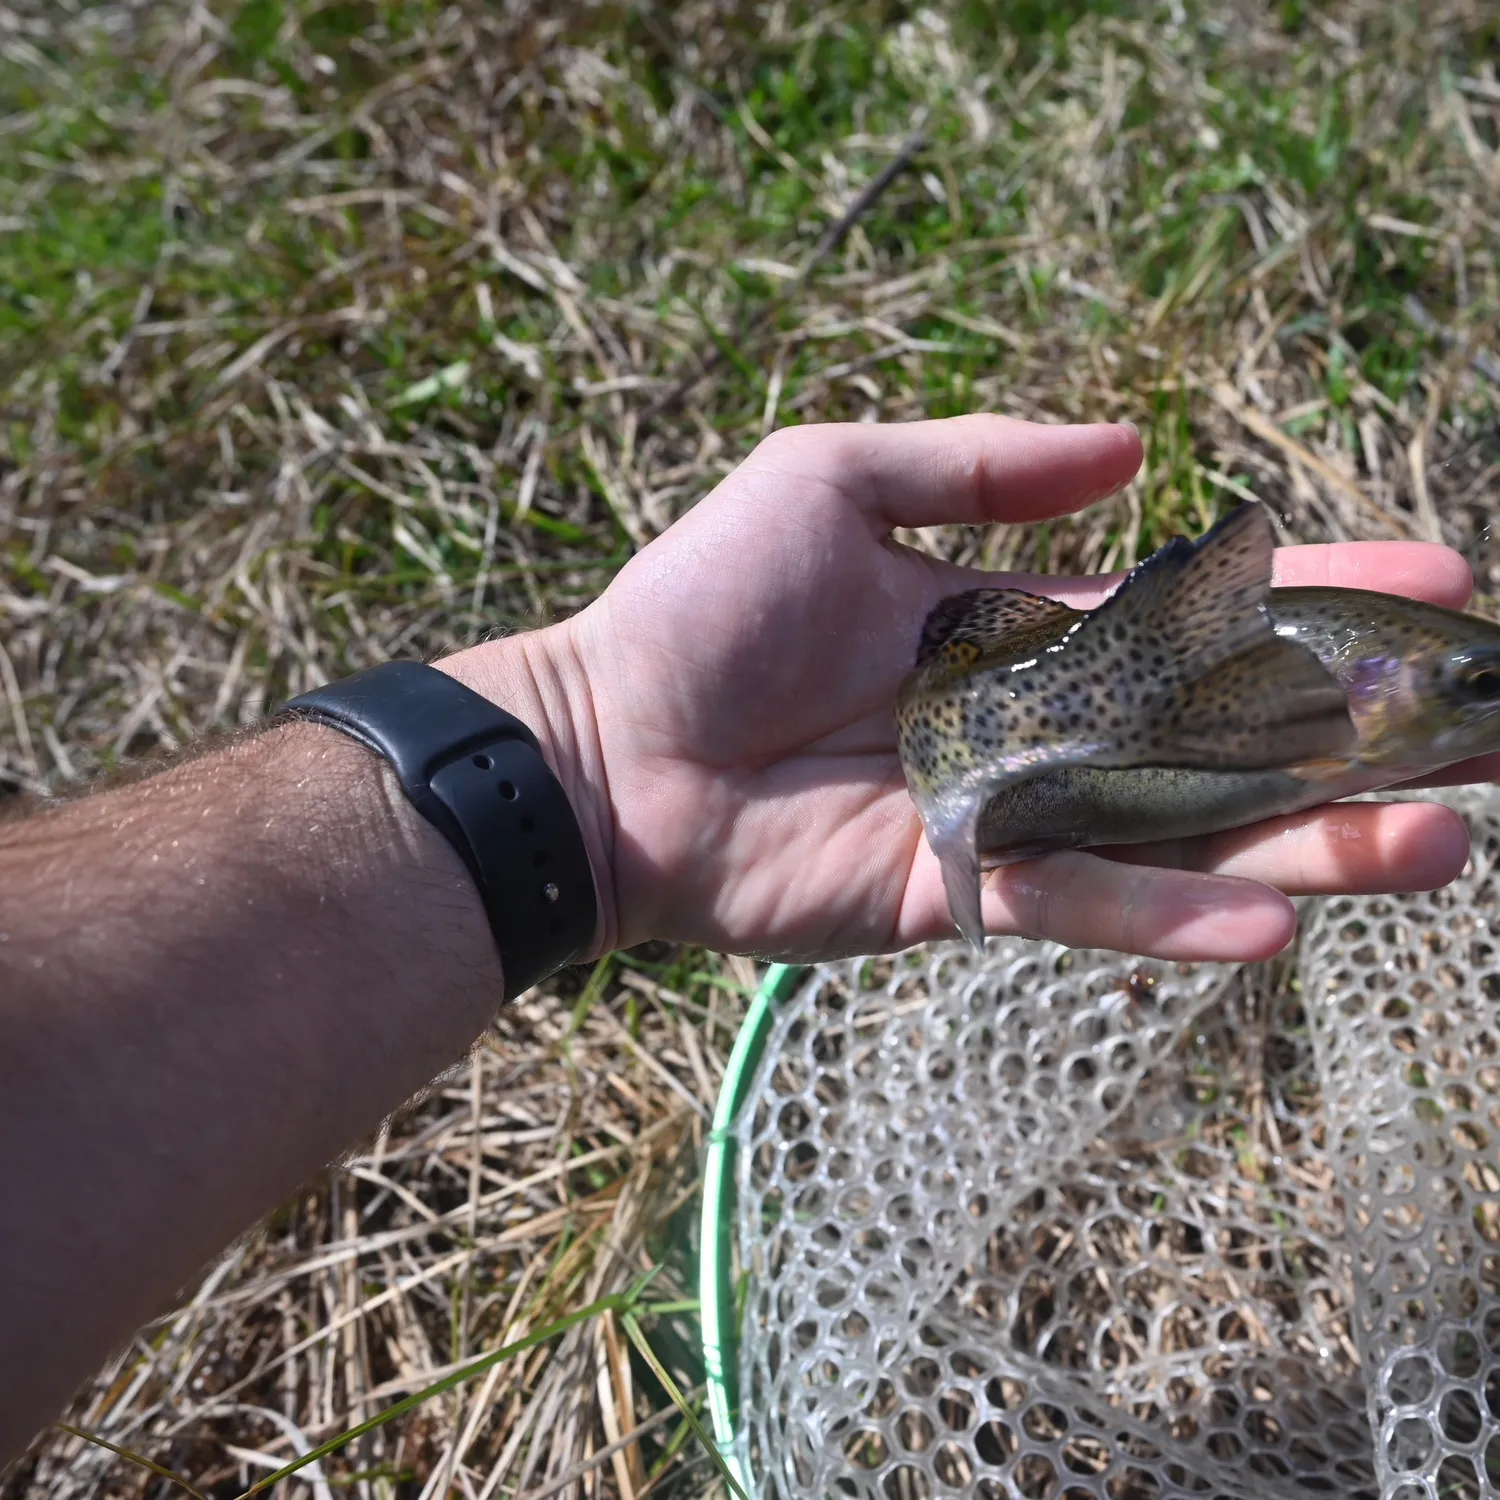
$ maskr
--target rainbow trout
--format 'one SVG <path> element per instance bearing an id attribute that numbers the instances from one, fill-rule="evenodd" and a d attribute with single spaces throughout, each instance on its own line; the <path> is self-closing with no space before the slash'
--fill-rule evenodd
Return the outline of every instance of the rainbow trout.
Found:
<path id="1" fill-rule="evenodd" d="M 1391 595 L 1335 588 L 1271 588 L 1273 531 L 1260 505 L 1247 502 L 1194 543 L 1178 537 L 1133 569 L 1114 595 L 1089 612 L 1013 589 L 975 590 L 943 600 L 925 622 L 915 668 L 900 688 L 896 711 L 899 754 L 961 934 L 981 947 L 980 872 L 1059 849 L 1153 842 L 1221 831 L 1398 783 L 1500 747 L 1500 624 Z"/>

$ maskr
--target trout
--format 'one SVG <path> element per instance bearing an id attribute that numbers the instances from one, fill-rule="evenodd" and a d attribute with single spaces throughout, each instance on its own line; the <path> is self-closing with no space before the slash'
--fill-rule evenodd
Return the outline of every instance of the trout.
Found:
<path id="1" fill-rule="evenodd" d="M 961 934 L 982 948 L 981 871 L 1063 849 L 1154 842 L 1223 831 L 1413 779 L 1500 747 L 1500 624 L 1394 595 L 1325 587 L 1271 588 L 1274 533 L 1260 505 L 1242 505 L 1196 542 L 1177 537 L 1137 566 L 1109 598 L 1089 612 L 1015 589 L 977 589 L 942 600 L 925 622 L 914 668 L 899 689 L 896 712 L 899 756 Z"/>

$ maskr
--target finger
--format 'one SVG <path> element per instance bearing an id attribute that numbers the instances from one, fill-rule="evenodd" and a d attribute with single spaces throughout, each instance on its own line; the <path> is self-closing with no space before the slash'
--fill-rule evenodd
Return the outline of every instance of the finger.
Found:
<path id="1" fill-rule="evenodd" d="M 1271 957 L 1282 950 L 1295 934 L 1295 910 L 1282 893 L 1244 879 L 1164 869 L 1141 869 L 1086 853 L 1064 852 L 997 870 L 986 879 L 982 907 L 987 931 L 1052 940 L 1072 947 L 1101 948 L 1176 961 L 1251 962 Z M 924 847 L 914 867 L 908 911 L 903 914 L 901 940 L 907 944 L 955 935 L 937 866 Z"/>
<path id="2" fill-rule="evenodd" d="M 997 870 L 986 884 L 984 906 L 987 927 L 1058 941 L 1072 947 L 1098 947 L 1178 961 L 1259 961 L 1280 952 L 1295 935 L 1295 912 L 1282 894 L 1253 882 L 1210 874 L 1126 867 L 1085 852 L 1067 852 Z"/>
<path id="3" fill-rule="evenodd" d="M 1472 595 L 1472 573 L 1462 556 L 1450 548 L 1431 543 L 1374 541 L 1370 542 L 1307 545 L 1277 549 L 1273 565 L 1273 587 L 1324 586 L 1361 589 L 1418 599 L 1451 608 L 1461 608 Z M 1054 598 L 1081 609 L 1093 608 L 1123 582 L 1125 572 L 1074 578 L 1032 574 L 1000 574 L 933 561 L 939 580 L 938 597 L 976 587 L 1010 587 Z"/>
<path id="4" fill-rule="evenodd" d="M 917 528 L 949 523 L 978 525 L 1000 520 L 1024 523 L 1072 512 L 1121 488 L 1138 470 L 1144 453 L 1136 430 L 1128 424 L 1041 425 L 999 415 L 980 414 L 935 420 L 885 424 L 819 424 L 781 429 L 754 451 L 746 467 L 779 471 L 834 486 L 865 512 L 881 536 L 896 526 Z"/>
<path id="5" fill-rule="evenodd" d="M 1372 541 L 1356 543 L 1313 544 L 1279 548 L 1275 554 L 1274 585 L 1282 587 L 1323 586 L 1366 590 L 1416 598 L 1452 608 L 1461 608 L 1472 597 L 1473 581 L 1469 564 L 1455 550 L 1430 542 Z"/>
<path id="6" fill-rule="evenodd" d="M 1262 883 L 1294 896 L 1342 893 L 1369 894 L 1432 890 L 1447 884 L 1461 873 L 1469 854 L 1469 834 L 1463 819 L 1449 808 L 1425 803 L 1348 803 L 1334 805 L 1224 833 L 1189 840 L 1097 851 L 1124 865 L 1202 872 Z"/>

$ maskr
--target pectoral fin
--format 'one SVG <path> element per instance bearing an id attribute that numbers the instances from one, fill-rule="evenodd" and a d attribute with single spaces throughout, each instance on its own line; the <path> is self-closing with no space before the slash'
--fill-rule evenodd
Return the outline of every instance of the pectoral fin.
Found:
<path id="1" fill-rule="evenodd" d="M 1309 649 L 1274 635 L 1215 668 L 1204 677 L 1172 688 L 1155 719 L 1157 730 L 1175 758 L 1201 768 L 1269 767 L 1342 754 L 1352 749 L 1358 737 L 1343 689 Z"/>
<path id="2" fill-rule="evenodd" d="M 1277 635 L 1266 605 L 1271 586 L 1274 534 L 1263 507 L 1247 502 L 1195 543 L 1176 538 L 1135 568 L 1120 589 L 1069 634 L 1061 667 L 1092 687 L 1094 723 L 1110 725 L 1113 743 L 1097 765 L 1260 770 L 1347 751 L 1357 738 L 1343 689 L 1310 649 Z"/>

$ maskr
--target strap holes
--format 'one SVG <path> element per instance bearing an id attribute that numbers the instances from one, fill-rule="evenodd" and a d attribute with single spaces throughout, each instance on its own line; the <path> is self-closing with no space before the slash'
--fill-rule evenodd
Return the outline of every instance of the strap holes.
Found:
<path id="1" fill-rule="evenodd" d="M 497 789 L 501 797 L 507 800 L 515 800 L 519 794 L 515 784 L 508 780 L 500 780 Z"/>
<path id="2" fill-rule="evenodd" d="M 482 754 L 476 754 L 472 756 L 472 763 L 481 770 L 486 771 L 491 769 L 493 765 L 493 761 L 488 755 Z"/>
<path id="3" fill-rule="evenodd" d="M 535 867 L 540 868 L 546 865 L 550 858 L 549 853 L 545 850 L 538 850 L 533 857 L 533 863 Z"/>

